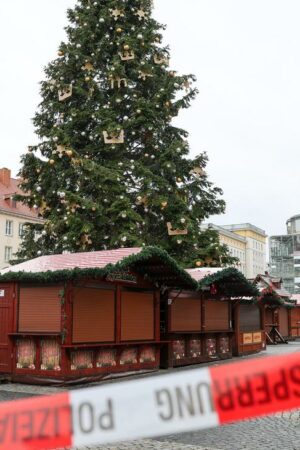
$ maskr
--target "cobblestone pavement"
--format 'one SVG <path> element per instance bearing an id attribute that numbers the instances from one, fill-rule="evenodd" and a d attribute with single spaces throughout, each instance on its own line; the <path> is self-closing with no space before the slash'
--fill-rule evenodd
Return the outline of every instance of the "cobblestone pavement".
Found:
<path id="1" fill-rule="evenodd" d="M 300 411 L 293 411 L 263 418 L 233 424 L 213 429 L 187 433 L 127 443 L 123 443 L 106 446 L 92 447 L 85 448 L 84 450 L 300 450 Z M 0 385 L 0 401 L 14 400 L 14 399 L 59 392 L 65 389 L 57 387 L 43 387 L 9 383 Z M 243 358 L 241 359 L 263 358 L 267 356 L 284 354 L 300 351 L 300 342 L 293 342 L 288 345 L 280 345 L 268 348 L 267 352 Z M 231 363 L 230 361 L 212 363 L 216 365 Z M 181 368 L 176 370 L 183 371 L 191 368 Z M 148 374 L 143 376 L 157 376 L 157 374 Z M 109 384 L 120 380 L 109 380 Z"/>

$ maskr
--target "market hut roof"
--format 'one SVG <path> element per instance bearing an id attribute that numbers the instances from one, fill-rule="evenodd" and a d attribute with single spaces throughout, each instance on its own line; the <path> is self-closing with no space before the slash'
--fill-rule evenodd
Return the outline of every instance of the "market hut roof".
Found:
<path id="1" fill-rule="evenodd" d="M 217 292 L 222 295 L 233 298 L 238 297 L 255 297 L 258 295 L 258 291 L 254 285 L 248 281 L 240 271 L 234 268 L 205 268 L 201 269 L 191 269 L 187 271 L 198 283 L 198 290 L 205 290 L 214 284 L 217 289 Z"/>
<path id="2" fill-rule="evenodd" d="M 0 282 L 14 281 L 27 282 L 52 282 L 68 280 L 73 280 L 81 278 L 89 278 L 94 279 L 98 278 L 113 277 L 120 274 L 132 273 L 140 275 L 152 282 L 160 285 L 164 285 L 168 287 L 178 287 L 192 289 L 197 289 L 197 284 L 189 274 L 177 264 L 175 260 L 169 256 L 167 252 L 155 247 L 147 247 L 143 248 L 127 248 L 105 251 L 99 251 L 83 253 L 42 256 L 1 271 L 0 274 Z"/>
<path id="3" fill-rule="evenodd" d="M 264 289 L 268 288 L 272 289 L 277 295 L 283 299 L 287 299 L 291 298 L 291 294 L 282 286 L 283 281 L 281 278 L 277 277 L 273 277 L 271 276 L 267 273 L 263 274 L 258 274 L 254 281 L 254 282 L 261 293 Z"/>
<path id="4" fill-rule="evenodd" d="M 277 306 L 284 306 L 288 308 L 295 306 L 296 300 L 291 300 L 291 295 L 282 285 L 283 280 L 278 277 L 272 277 L 267 272 L 264 274 L 260 274 L 255 278 L 254 283 L 259 291 L 260 294 L 259 299 L 262 302 L 267 305 L 276 307 Z"/>
<path id="5" fill-rule="evenodd" d="M 297 306 L 300 306 L 300 294 L 293 294 L 291 298 L 291 300 L 295 301 Z"/>

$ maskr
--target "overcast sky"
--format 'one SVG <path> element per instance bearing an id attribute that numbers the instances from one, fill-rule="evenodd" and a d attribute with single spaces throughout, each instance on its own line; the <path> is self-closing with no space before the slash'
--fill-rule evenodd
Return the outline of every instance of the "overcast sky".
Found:
<path id="1" fill-rule="evenodd" d="M 195 73 L 200 94 L 189 110 L 182 113 L 176 123 L 190 132 L 190 142 L 193 155 L 206 149 L 210 159 L 208 171 L 211 180 L 223 189 L 228 208 L 225 215 L 209 219 L 217 224 L 249 222 L 265 230 L 270 235 L 285 232 L 285 221 L 291 216 L 300 212 L 299 188 L 300 184 L 300 29 L 299 25 L 300 9 L 300 0 L 155 0 L 155 16 L 168 26 L 165 36 L 165 43 L 170 43 L 172 55 L 171 68 L 182 73 Z M 18 171 L 20 155 L 25 151 L 27 146 L 36 142 L 31 121 L 39 100 L 39 82 L 43 77 L 43 67 L 55 57 L 59 43 L 64 37 L 63 28 L 66 24 L 66 9 L 74 5 L 76 0 L 15 0 L 0 2 L 0 38 L 1 60 L 0 83 L 0 149 L 1 153 L 0 166 L 12 167 L 14 175 Z"/>

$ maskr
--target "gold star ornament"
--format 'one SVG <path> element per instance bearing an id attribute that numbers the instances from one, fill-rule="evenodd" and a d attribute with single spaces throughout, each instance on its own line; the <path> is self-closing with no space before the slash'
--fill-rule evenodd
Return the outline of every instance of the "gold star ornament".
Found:
<path id="1" fill-rule="evenodd" d="M 119 9 L 114 9 L 112 10 L 111 11 L 111 15 L 115 18 L 113 19 L 118 20 L 119 17 L 124 17 L 124 11 Z"/>
<path id="2" fill-rule="evenodd" d="M 146 12 L 142 9 L 140 9 L 134 14 L 140 19 L 138 20 L 142 20 L 146 18 L 147 16 Z"/>

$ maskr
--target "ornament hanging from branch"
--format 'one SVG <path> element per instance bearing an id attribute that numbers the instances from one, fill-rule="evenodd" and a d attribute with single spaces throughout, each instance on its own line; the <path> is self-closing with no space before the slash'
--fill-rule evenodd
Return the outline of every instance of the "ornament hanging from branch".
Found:
<path id="1" fill-rule="evenodd" d="M 66 151 L 66 146 L 62 145 L 58 145 L 56 149 L 56 153 L 59 155 L 60 159 Z"/>
<path id="2" fill-rule="evenodd" d="M 204 170 L 200 167 L 196 167 L 192 169 L 189 173 L 190 175 L 194 175 L 195 177 L 200 178 L 200 177 L 205 175 L 206 174 Z"/>
<path id="3" fill-rule="evenodd" d="M 87 246 L 92 245 L 92 241 L 90 235 L 86 234 L 84 234 L 80 237 L 80 241 L 77 241 L 77 245 L 83 246 L 82 247 L 84 250 Z"/>
<path id="4" fill-rule="evenodd" d="M 188 230 L 186 229 L 173 229 L 172 225 L 169 221 L 167 224 L 168 232 L 168 234 L 171 236 L 186 235 L 188 234 Z"/>
<path id="5" fill-rule="evenodd" d="M 95 89 L 92 85 L 89 89 L 88 94 L 88 98 L 92 98 L 93 95 L 95 91 Z"/>
<path id="6" fill-rule="evenodd" d="M 158 65 L 167 65 L 168 67 L 169 63 L 169 58 L 167 58 L 167 57 L 156 54 L 155 56 L 154 54 L 154 63 Z"/>
<path id="7" fill-rule="evenodd" d="M 154 75 L 147 73 L 143 71 L 139 71 L 139 75 L 138 78 L 144 80 L 144 82 L 147 78 L 151 77 L 152 79 L 154 76 Z"/>
<path id="8" fill-rule="evenodd" d="M 138 205 L 142 205 L 147 206 L 148 204 L 148 197 L 146 196 L 138 196 L 136 200 L 136 204 Z"/>
<path id="9" fill-rule="evenodd" d="M 53 80 L 49 80 L 48 85 L 49 83 L 50 89 L 52 92 L 55 88 L 55 87 L 57 84 L 56 80 L 52 79 Z"/>
<path id="10" fill-rule="evenodd" d="M 117 9 L 112 9 L 110 10 L 111 14 L 114 18 L 117 21 L 120 17 L 124 17 L 125 16 L 124 11 L 116 8 Z"/>
<path id="11" fill-rule="evenodd" d="M 126 78 L 116 77 L 110 74 L 109 79 L 111 86 L 111 88 L 114 89 L 116 84 L 117 88 L 126 87 L 128 86 L 128 83 Z"/>
<path id="12" fill-rule="evenodd" d="M 87 62 L 83 65 L 85 66 L 82 66 L 82 70 L 88 71 L 89 72 L 94 71 L 94 66 L 91 64 L 93 63 Z"/>
<path id="13" fill-rule="evenodd" d="M 72 213 L 75 213 L 77 209 L 81 208 L 80 207 L 80 205 L 76 203 L 70 203 L 69 207 Z"/>
<path id="14" fill-rule="evenodd" d="M 123 144 L 124 142 L 124 130 L 118 130 L 116 131 L 109 132 L 107 131 L 103 131 L 104 140 L 105 144 Z"/>
<path id="15" fill-rule="evenodd" d="M 135 54 L 133 50 L 127 49 L 129 50 L 124 50 L 120 52 L 119 51 L 119 55 L 122 61 L 126 61 L 135 59 Z"/>
<path id="16" fill-rule="evenodd" d="M 59 101 L 63 101 L 71 97 L 73 92 L 73 87 L 71 83 L 69 86 L 65 88 L 58 91 L 58 93 Z"/>
<path id="17" fill-rule="evenodd" d="M 139 19 L 140 21 L 146 18 L 147 16 L 146 10 L 145 12 L 142 8 L 140 9 L 138 9 L 135 14 Z"/>
<path id="18" fill-rule="evenodd" d="M 41 205 L 40 204 L 39 210 L 40 214 L 44 214 L 45 211 L 49 211 L 50 209 L 47 204 L 45 200 L 42 200 Z"/>
<path id="19" fill-rule="evenodd" d="M 192 83 L 188 80 L 187 80 L 183 83 L 184 89 L 185 87 L 186 92 L 189 92 L 192 86 Z"/>

